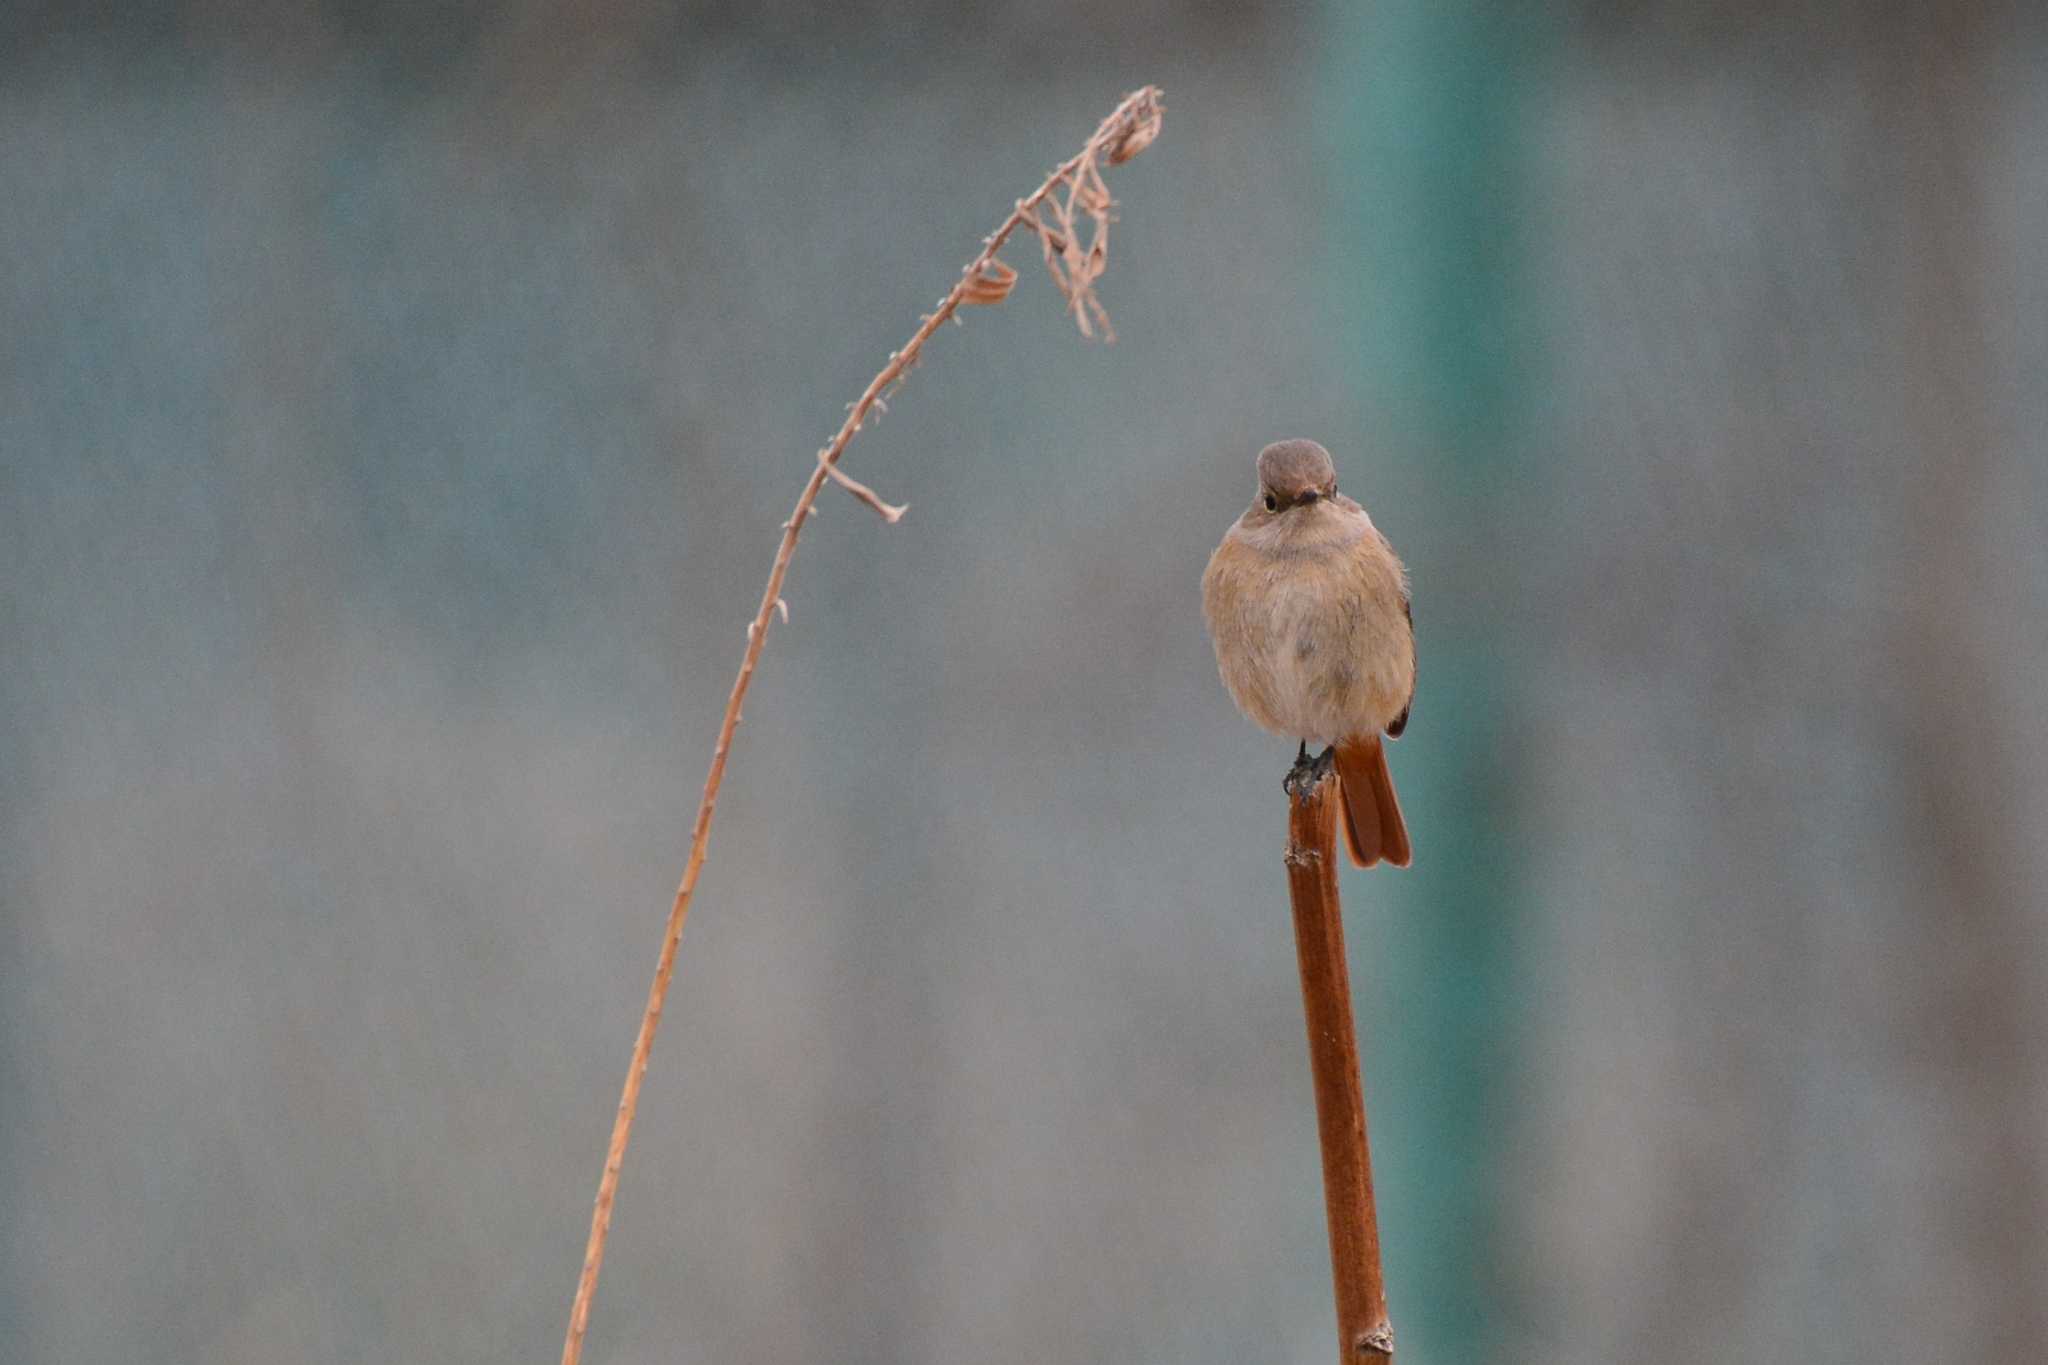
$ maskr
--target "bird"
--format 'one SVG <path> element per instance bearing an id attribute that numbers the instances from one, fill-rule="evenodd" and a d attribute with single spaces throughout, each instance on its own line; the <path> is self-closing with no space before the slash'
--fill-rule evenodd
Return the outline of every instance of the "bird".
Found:
<path id="1" fill-rule="evenodd" d="M 1381 739 L 1400 737 L 1408 723 L 1417 672 L 1408 572 L 1362 505 L 1337 491 L 1336 469 L 1329 451 L 1313 440 L 1291 439 L 1268 444 L 1255 459 L 1259 485 L 1250 505 L 1226 532 L 1202 576 L 1203 611 L 1224 686 L 1241 712 L 1268 731 L 1301 741 L 1299 764 L 1308 763 L 1308 745 L 1330 746 L 1314 761 L 1318 775 L 1334 764 L 1338 776 L 1347 849 L 1356 866 L 1411 865 L 1411 846 Z"/>

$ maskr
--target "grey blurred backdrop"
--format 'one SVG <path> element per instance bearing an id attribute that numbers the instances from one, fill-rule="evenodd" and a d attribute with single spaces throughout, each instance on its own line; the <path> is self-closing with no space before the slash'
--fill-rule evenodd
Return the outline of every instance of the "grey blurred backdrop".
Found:
<path id="1" fill-rule="evenodd" d="M 713 734 L 779 525 L 823 436 L 1009 205 L 1140 82 L 1168 89 L 1162 141 L 1111 179 L 1124 207 L 1103 292 L 1122 339 L 1082 343 L 1025 248 L 1013 301 L 946 332 L 848 467 L 913 510 L 893 529 L 835 492 L 803 544 L 738 749 L 632 1149 L 589 1346 L 592 1361 L 1326 1361 L 1333 1337 L 1312 1108 L 1279 855 L 1284 746 L 1238 719 L 1218 686 L 1198 613 L 1198 575 L 1270 438 L 1318 436 L 1414 568 L 1422 693 L 1396 755 L 1418 866 L 1345 880 L 1392 1307 L 1405 1361 L 1857 1361 L 1927 1344 L 1949 1361 L 2029 1362 L 2048 1352 L 2048 707 L 2048 85 L 2040 20 L 1978 4 L 1176 5 L 279 5 L 230 2 L 136 9 L 18 6 L 0 20 L 0 1350 L 5 1361 L 551 1360 L 558 1349 L 604 1143 Z"/>

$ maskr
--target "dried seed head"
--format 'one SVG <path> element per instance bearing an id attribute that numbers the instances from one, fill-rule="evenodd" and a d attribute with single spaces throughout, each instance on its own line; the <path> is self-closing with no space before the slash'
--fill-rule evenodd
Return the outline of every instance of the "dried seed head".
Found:
<path id="1" fill-rule="evenodd" d="M 1127 124 L 1115 134 L 1107 144 L 1107 157 L 1111 165 L 1120 165 L 1142 153 L 1157 137 L 1161 128 L 1164 107 L 1162 93 L 1154 86 L 1140 92 L 1143 96 L 1131 110 Z"/>

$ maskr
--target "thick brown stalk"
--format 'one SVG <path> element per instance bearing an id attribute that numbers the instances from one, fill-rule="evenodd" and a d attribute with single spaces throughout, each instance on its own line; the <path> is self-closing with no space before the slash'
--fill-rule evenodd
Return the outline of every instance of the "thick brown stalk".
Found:
<path id="1" fill-rule="evenodd" d="M 1334 771 L 1304 763 L 1289 775 L 1286 863 L 1294 920 L 1319 1129 L 1341 1365 L 1393 1360 L 1393 1338 L 1386 1308 L 1361 1078 L 1339 902 L 1335 845 L 1339 785 Z"/>
<path id="2" fill-rule="evenodd" d="M 1149 85 L 1127 96 L 1102 123 L 1077 155 L 1055 169 L 1033 193 L 1018 202 L 936 308 L 864 389 L 833 438 L 821 451 L 787 522 L 757 610 L 747 629 L 747 645 L 725 709 L 692 832 L 690 851 L 668 918 L 652 986 L 635 1041 L 595 1201 L 588 1243 L 567 1329 L 562 1365 L 578 1365 L 601 1265 L 623 1161 L 653 1043 L 674 968 L 679 940 L 704 860 L 716 802 L 745 698 L 776 614 L 788 617 L 781 590 L 801 531 L 828 479 L 835 480 L 893 524 L 906 509 L 891 505 L 837 468 L 841 456 L 886 392 L 915 365 L 927 340 L 965 303 L 999 304 L 1008 294 L 1016 273 L 995 256 L 1020 225 L 1042 238 L 1050 261 L 1058 250 L 1083 265 L 1053 274 L 1085 335 L 1089 317 L 1104 318 L 1091 286 L 1101 272 L 1113 206 L 1102 186 L 1101 164 L 1117 165 L 1140 153 L 1158 134 L 1163 108 L 1160 90 Z M 1093 245 L 1083 253 L 1075 229 L 1076 208 L 1095 225 Z M 1040 207 L 1049 207 L 1066 231 L 1061 234 L 1038 218 Z M 1070 191 L 1063 202 L 1054 193 L 1064 185 Z"/>

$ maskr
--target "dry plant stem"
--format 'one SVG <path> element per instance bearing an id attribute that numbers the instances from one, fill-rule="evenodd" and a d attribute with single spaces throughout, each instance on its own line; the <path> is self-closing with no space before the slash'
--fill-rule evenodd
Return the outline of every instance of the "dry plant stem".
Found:
<path id="1" fill-rule="evenodd" d="M 1341 1365 L 1393 1360 L 1393 1341 L 1385 1300 L 1361 1078 L 1338 892 L 1335 823 L 1339 799 L 1335 774 L 1318 766 L 1303 763 L 1288 778 L 1288 840 L 1285 856 L 1296 936 L 1319 1129 Z"/>
<path id="2" fill-rule="evenodd" d="M 1163 110 L 1159 89 L 1148 86 L 1124 98 L 1075 157 L 1059 165 L 1032 194 L 1019 201 L 945 297 L 866 387 L 829 443 L 822 449 L 787 522 L 758 608 L 747 629 L 747 644 L 724 713 L 693 828 L 688 860 L 669 915 L 654 977 L 634 1045 L 595 1202 L 588 1243 L 565 1337 L 562 1365 L 578 1365 L 637 1102 L 673 972 L 680 937 L 704 860 L 715 807 L 745 699 L 777 609 L 787 616 L 781 593 L 798 538 L 827 480 L 834 480 L 893 524 L 907 509 L 893 506 L 837 468 L 838 461 L 871 412 L 917 362 L 928 339 L 965 303 L 999 304 L 1008 294 L 1016 273 L 995 256 L 1019 226 L 1027 227 L 1047 243 L 1048 260 L 1052 257 L 1051 230 L 1037 217 L 1038 209 L 1064 184 L 1071 194 L 1055 215 L 1067 228 L 1060 247 L 1071 256 L 1076 253 L 1073 217 L 1076 204 L 1095 223 L 1096 235 L 1079 271 L 1052 272 L 1086 334 L 1090 315 L 1107 322 L 1092 288 L 1106 250 L 1106 227 L 1113 206 L 1102 187 L 1100 160 L 1118 165 L 1141 152 L 1157 135 Z"/>

